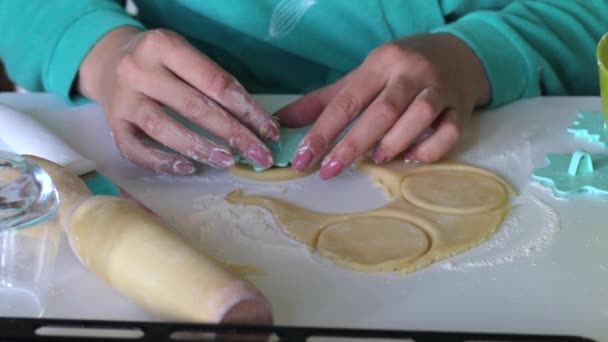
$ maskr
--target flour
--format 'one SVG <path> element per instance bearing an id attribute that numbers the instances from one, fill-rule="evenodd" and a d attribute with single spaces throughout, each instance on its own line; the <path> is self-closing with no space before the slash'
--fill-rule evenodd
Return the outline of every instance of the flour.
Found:
<path id="1" fill-rule="evenodd" d="M 256 245 L 266 248 L 283 249 L 300 245 L 298 243 L 288 238 L 282 230 L 275 224 L 271 214 L 263 208 L 252 206 L 233 205 L 225 201 L 222 195 L 205 195 L 193 200 L 192 208 L 195 213 L 187 219 L 187 227 L 194 230 L 194 234 L 187 234 L 193 236 L 198 232 L 199 238 L 202 243 L 218 240 L 227 239 L 233 242 L 241 240 L 255 241 Z"/>
<path id="2" fill-rule="evenodd" d="M 233 183 L 233 180 L 225 176 L 221 175 L 206 176 L 204 175 L 180 176 L 161 175 L 155 175 L 149 176 L 140 177 L 139 180 L 150 183 L 163 183 L 176 184 L 187 183 L 210 184 L 222 184 Z"/>
<path id="3" fill-rule="evenodd" d="M 501 149 L 505 152 L 497 154 L 491 147 L 484 147 L 484 144 L 476 144 L 474 148 L 463 153 L 464 159 L 474 164 L 488 169 L 502 176 L 510 181 L 517 189 L 526 185 L 524 184 L 515 184 L 514 180 L 524 179 L 527 184 L 530 178 L 530 173 L 535 169 L 533 154 L 533 139 L 528 132 L 522 132 L 518 139 L 507 139 L 502 144 L 509 144 Z"/>
<path id="4" fill-rule="evenodd" d="M 160 175 L 146 176 L 138 179 L 144 182 L 157 184 L 161 183 L 170 184 L 187 184 L 218 185 L 229 185 L 235 188 L 244 188 L 262 191 L 264 192 L 285 193 L 289 191 L 294 191 L 301 190 L 304 188 L 298 180 L 286 182 L 258 182 L 241 179 L 230 174 L 226 171 L 225 173 L 220 173 L 216 175 L 203 175 L 181 176 Z"/>
<path id="5" fill-rule="evenodd" d="M 537 187 L 533 185 L 527 187 L 522 195 L 517 198 L 511 213 L 493 239 L 470 252 L 453 258 L 448 262 L 443 263 L 440 267 L 445 270 L 455 271 L 494 266 L 513 262 L 523 257 L 528 257 L 539 254 L 549 246 L 560 230 L 559 217 L 556 211 L 542 201 L 533 193 Z M 529 231 L 529 227 L 537 227 L 535 231 Z M 472 253 L 480 256 L 471 258 Z M 524 227 L 528 227 L 527 231 Z"/>
<path id="6" fill-rule="evenodd" d="M 521 195 L 515 200 L 513 209 L 494 237 L 486 243 L 464 254 L 453 257 L 440 265 L 441 269 L 451 271 L 458 271 L 495 266 L 514 262 L 519 259 L 536 255 L 548 248 L 560 230 L 559 217 L 555 209 L 540 200 L 541 193 L 546 195 L 546 189 L 534 182 L 530 182 L 530 173 L 534 168 L 534 161 L 532 155 L 532 138 L 529 133 L 522 132 L 519 139 L 511 139 L 512 146 L 505 146 L 503 153 L 491 155 L 491 151 L 484 149 L 481 145 L 477 145 L 475 151 L 466 158 L 481 161 L 476 163 L 514 180 L 525 180 L 526 184 L 520 184 L 524 189 Z"/>

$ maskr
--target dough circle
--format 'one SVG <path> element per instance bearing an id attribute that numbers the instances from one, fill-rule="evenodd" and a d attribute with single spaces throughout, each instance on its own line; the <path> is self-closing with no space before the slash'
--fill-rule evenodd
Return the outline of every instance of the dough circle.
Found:
<path id="1" fill-rule="evenodd" d="M 493 177 L 487 176 L 483 173 L 462 169 L 450 170 L 449 169 L 430 169 L 425 172 L 415 172 L 405 177 L 401 184 L 401 192 L 405 200 L 420 208 L 436 212 L 455 214 L 475 214 L 487 212 L 503 206 L 507 203 L 508 195 L 502 184 Z"/>
<path id="2" fill-rule="evenodd" d="M 302 178 L 310 175 L 314 173 L 316 169 L 314 168 L 307 171 L 298 172 L 293 170 L 291 167 L 274 167 L 260 172 L 256 171 L 248 165 L 242 164 L 237 164 L 229 169 L 232 174 L 240 178 L 256 181 L 268 182 L 275 181 L 282 181 Z"/>
<path id="3" fill-rule="evenodd" d="M 363 216 L 350 218 L 336 223 L 331 224 L 321 231 L 317 243 L 317 248 L 321 255 L 331 259 L 336 263 L 351 269 L 363 271 L 392 271 L 397 270 L 419 258 L 431 248 L 431 242 L 424 230 L 412 223 L 399 218 L 375 216 Z"/>
<path id="4" fill-rule="evenodd" d="M 397 161 L 379 166 L 367 161 L 359 167 L 385 188 L 393 201 L 384 207 L 360 213 L 342 214 L 317 212 L 296 206 L 280 199 L 258 195 L 247 195 L 238 189 L 225 197 L 231 204 L 254 205 L 268 209 L 272 214 L 276 224 L 284 229 L 290 238 L 305 244 L 312 250 L 331 260 L 341 267 L 364 272 L 388 272 L 397 271 L 408 273 L 466 251 L 489 239 L 499 228 L 501 223 L 510 211 L 509 198 L 515 195 L 515 191 L 506 181 L 489 171 L 472 166 L 454 163 L 435 164 L 426 166 L 410 165 Z"/>

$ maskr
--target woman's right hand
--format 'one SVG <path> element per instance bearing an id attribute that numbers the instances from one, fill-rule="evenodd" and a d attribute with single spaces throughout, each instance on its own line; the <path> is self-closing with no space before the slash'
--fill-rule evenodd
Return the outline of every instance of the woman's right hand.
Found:
<path id="1" fill-rule="evenodd" d="M 262 140 L 279 141 L 279 131 L 277 122 L 255 102 L 238 81 L 176 33 L 164 30 L 142 31 L 134 27 L 125 26 L 111 31 L 97 43 L 82 63 L 79 72 L 77 88 L 80 93 L 99 103 L 104 109 L 118 149 L 127 160 L 158 173 L 186 175 L 196 171 L 193 160 L 224 169 L 234 164 L 234 159 L 229 149 L 191 131 L 167 115 L 162 106 L 167 106 L 191 122 L 221 139 L 254 164 L 268 168 L 273 164 L 271 152 Z M 168 152 L 152 147 L 144 141 L 147 136 L 177 152 Z"/>

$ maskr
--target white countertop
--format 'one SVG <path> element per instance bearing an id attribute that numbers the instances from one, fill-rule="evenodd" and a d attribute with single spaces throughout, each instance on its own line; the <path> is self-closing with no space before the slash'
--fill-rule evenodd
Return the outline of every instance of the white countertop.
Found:
<path id="1" fill-rule="evenodd" d="M 283 238 L 266 214 L 255 208 L 241 209 L 228 226 L 228 205 L 218 199 L 236 186 L 281 197 L 313 209 L 336 212 L 366 210 L 383 205 L 386 201 L 380 188 L 374 187 L 366 176 L 351 172 L 327 184 L 314 177 L 272 185 L 260 185 L 235 179 L 225 172 L 210 169 L 188 179 L 155 176 L 122 160 L 116 150 L 100 109 L 94 105 L 71 108 L 53 96 L 37 94 L 19 95 L 0 93 L 0 102 L 30 114 L 53 130 L 79 152 L 98 163 L 99 170 L 155 211 L 209 254 L 231 263 L 253 264 L 268 274 L 248 277 L 267 295 L 273 305 L 277 324 L 401 329 L 571 334 L 608 342 L 608 226 L 608 199 L 579 196 L 567 200 L 555 198 L 550 191 L 530 180 L 530 172 L 545 164 L 544 155 L 549 152 L 572 152 L 580 148 L 593 152 L 602 152 L 601 146 L 574 137 L 565 130 L 576 117 L 576 109 L 600 110 L 600 98 L 539 98 L 521 101 L 499 109 L 474 116 L 465 140 L 452 158 L 485 167 L 503 176 L 515 186 L 521 195 L 514 201 L 518 204 L 504 223 L 502 230 L 490 241 L 468 252 L 409 275 L 365 274 L 341 269 Z M 53 292 L 44 315 L 53 318 L 73 318 L 143 320 L 155 320 L 81 266 L 64 242 L 59 256 Z M 263 104 L 271 111 L 294 97 L 287 96 L 259 96 Z M 0 140 L 3 129 L 17 129 L 2 126 L 0 121 Z"/>

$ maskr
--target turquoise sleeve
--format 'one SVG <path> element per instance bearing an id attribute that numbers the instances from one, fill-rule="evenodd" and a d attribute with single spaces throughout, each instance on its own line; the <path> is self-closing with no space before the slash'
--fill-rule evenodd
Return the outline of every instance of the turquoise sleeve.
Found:
<path id="1" fill-rule="evenodd" d="M 601 37 L 608 29 L 608 2 L 604 0 L 565 1 L 561 0 L 515 1 L 500 11 L 482 11 L 471 13 L 452 23 L 433 31 L 451 33 L 463 40 L 475 51 L 485 67 L 492 89 L 492 99 L 490 107 L 495 107 L 520 98 L 542 95 L 558 95 L 599 94 L 597 64 L 595 56 L 595 48 Z"/>
<path id="2" fill-rule="evenodd" d="M 32 91 L 46 91 L 56 93 L 68 98 L 72 97 L 73 84 L 76 78 L 80 64 L 97 41 L 108 32 L 120 26 L 129 25 L 140 27 L 142 25 L 132 18 L 115 1 L 105 0 L 30 0 L 26 1 L 14 0 L 0 0 L 0 23 L 2 30 L 0 41 L 0 55 L 12 80 L 25 89 Z"/>

